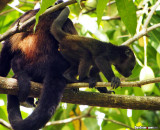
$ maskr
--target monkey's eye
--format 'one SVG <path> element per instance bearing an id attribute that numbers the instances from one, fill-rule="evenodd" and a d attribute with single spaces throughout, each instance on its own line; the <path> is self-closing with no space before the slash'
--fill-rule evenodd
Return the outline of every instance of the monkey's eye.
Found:
<path id="1" fill-rule="evenodd" d="M 125 51 L 126 56 L 130 56 L 131 51 L 128 49 Z"/>

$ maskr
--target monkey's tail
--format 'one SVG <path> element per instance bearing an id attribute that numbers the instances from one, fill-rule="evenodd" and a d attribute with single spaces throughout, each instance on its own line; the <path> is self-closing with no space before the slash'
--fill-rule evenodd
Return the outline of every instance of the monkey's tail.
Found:
<path id="1" fill-rule="evenodd" d="M 8 117 L 11 124 L 14 130 L 37 130 L 44 126 L 49 120 L 54 113 L 61 99 L 63 92 L 64 89 L 66 85 L 66 82 L 64 78 L 62 76 L 61 78 L 59 77 L 52 79 L 48 77 L 47 76 L 44 82 L 44 86 L 40 100 L 38 105 L 34 111 L 33 110 L 32 114 L 25 119 L 23 121 L 21 114 L 19 106 L 19 102 L 17 97 L 12 95 L 8 95 L 8 104 L 7 108 L 8 112 Z"/>
<path id="2" fill-rule="evenodd" d="M 61 12 L 58 17 L 54 20 L 50 28 L 50 31 L 51 33 L 55 38 L 58 42 L 61 42 L 64 37 L 68 34 L 69 36 L 69 34 L 64 32 L 62 29 L 62 28 L 64 24 L 67 20 L 68 16 L 70 12 L 69 8 L 67 7 L 65 7 Z"/>

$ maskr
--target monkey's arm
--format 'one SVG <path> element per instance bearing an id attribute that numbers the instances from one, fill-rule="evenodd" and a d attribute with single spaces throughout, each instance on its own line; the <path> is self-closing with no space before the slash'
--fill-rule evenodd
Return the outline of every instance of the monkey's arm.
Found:
<path id="1" fill-rule="evenodd" d="M 88 86 L 93 88 L 94 86 L 95 88 L 96 82 L 101 82 L 102 81 L 100 76 L 99 73 L 99 69 L 95 66 L 93 66 L 90 71 L 89 78 L 89 85 L 91 86 Z M 115 91 L 108 91 L 106 87 L 99 87 L 97 88 L 100 93 L 111 93 Z"/>
<path id="2" fill-rule="evenodd" d="M 101 55 L 101 56 L 96 57 L 95 62 L 100 71 L 102 71 L 102 72 L 109 82 L 111 82 L 111 86 L 114 88 L 117 88 L 120 84 L 120 80 L 117 76 L 116 78 L 112 70 L 110 63 L 106 60 L 105 56 Z"/>

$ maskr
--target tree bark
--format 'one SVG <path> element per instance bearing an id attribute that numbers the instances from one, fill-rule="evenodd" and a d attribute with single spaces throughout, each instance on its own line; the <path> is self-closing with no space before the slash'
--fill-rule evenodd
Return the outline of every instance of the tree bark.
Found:
<path id="1" fill-rule="evenodd" d="M 134 96 L 107 94 L 88 92 L 80 92 L 76 93 L 67 89 L 68 88 L 75 86 L 75 84 L 71 84 L 69 85 L 68 85 L 63 95 L 62 102 L 77 104 L 87 105 L 94 106 L 106 107 L 117 108 L 131 109 L 148 110 L 160 110 L 160 97 L 142 96 Z M 17 95 L 18 91 L 17 80 L 12 78 L 8 78 L 0 77 L 0 93 L 6 94 Z M 38 83 L 32 82 L 31 83 L 31 88 L 29 96 L 32 97 L 39 97 L 42 89 L 42 85 Z M 151 79 L 152 82 L 157 81 L 158 83 L 160 78 L 155 78 L 155 80 Z M 129 82 L 121 83 L 121 86 L 128 84 L 129 84 Z M 145 81 L 138 81 L 138 83 L 142 83 L 144 84 Z M 107 85 L 110 83 L 101 83 Z M 151 82 L 147 82 L 145 83 L 149 83 Z M 85 83 L 84 83 L 85 85 L 87 84 Z M 133 83 L 132 81 L 131 84 Z M 136 85 L 139 86 L 138 84 Z"/>

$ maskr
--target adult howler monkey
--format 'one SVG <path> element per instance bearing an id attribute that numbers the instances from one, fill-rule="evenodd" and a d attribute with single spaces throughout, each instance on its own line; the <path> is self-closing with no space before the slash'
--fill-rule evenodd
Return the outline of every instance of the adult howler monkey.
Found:
<path id="1" fill-rule="evenodd" d="M 118 77 L 115 77 L 111 67 L 111 64 L 113 64 L 119 72 L 121 74 L 126 77 L 130 76 L 133 69 L 135 65 L 135 57 L 131 49 L 127 46 L 116 46 L 110 43 L 106 43 L 92 38 L 82 37 L 77 35 L 73 35 L 65 32 L 61 29 L 68 17 L 69 13 L 69 9 L 66 7 L 55 20 L 54 20 L 50 30 L 53 35 L 58 42 L 60 43 L 59 46 L 60 51 L 65 58 L 66 59 L 70 62 L 72 66 L 65 72 L 65 77 L 71 80 L 75 80 L 74 78 L 74 74 L 78 73 L 79 77 L 79 80 L 82 81 L 86 79 L 88 72 L 92 73 L 92 75 L 97 75 L 101 70 L 102 72 L 109 82 L 111 82 L 111 87 L 116 88 L 120 85 L 120 81 Z M 90 71 L 91 66 L 93 66 L 91 69 Z"/>
<path id="2" fill-rule="evenodd" d="M 13 69 L 15 75 L 13 76 L 17 79 L 19 88 L 18 97 L 13 95 L 8 95 L 8 105 L 7 107 L 9 120 L 14 130 L 36 130 L 44 126 L 48 121 L 54 113 L 57 106 L 60 101 L 64 89 L 66 85 L 66 81 L 63 75 L 64 71 L 69 67 L 69 63 L 62 57 L 58 50 L 58 43 L 57 41 L 50 32 L 50 27 L 53 21 L 59 14 L 61 10 L 55 12 L 40 18 L 39 22 L 36 29 L 35 34 L 33 31 L 34 24 L 28 27 L 26 32 L 17 33 L 12 36 L 7 40 L 5 42 L 1 52 L 0 59 L 0 76 L 6 76 L 11 68 Z M 30 81 L 33 81 L 43 83 L 43 89 L 37 106 L 33 112 L 30 116 L 23 120 L 20 113 L 19 104 L 20 101 L 26 101 L 30 88 Z M 77 34 L 75 29 L 71 20 L 67 19 L 64 25 L 64 31 L 71 34 Z M 19 18 L 15 24 L 19 21 L 23 22 L 36 14 L 39 10 L 31 10 Z"/>

